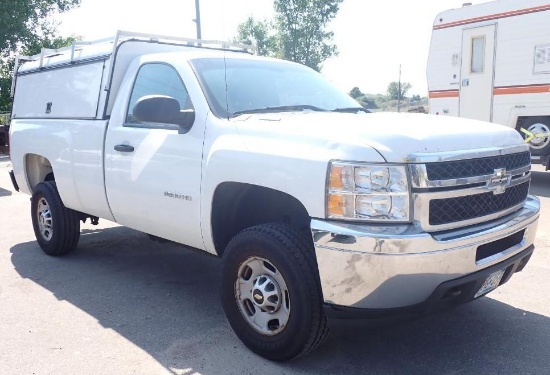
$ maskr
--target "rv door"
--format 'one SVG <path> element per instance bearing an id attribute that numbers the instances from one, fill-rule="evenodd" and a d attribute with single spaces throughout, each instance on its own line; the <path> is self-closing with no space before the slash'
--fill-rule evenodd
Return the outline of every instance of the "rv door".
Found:
<path id="1" fill-rule="evenodd" d="M 462 58 L 461 73 L 460 102 L 460 109 L 459 116 L 462 117 L 487 121 L 492 121 L 493 86 L 494 78 L 495 39 L 496 25 L 487 26 L 468 29 L 463 30 Z"/>

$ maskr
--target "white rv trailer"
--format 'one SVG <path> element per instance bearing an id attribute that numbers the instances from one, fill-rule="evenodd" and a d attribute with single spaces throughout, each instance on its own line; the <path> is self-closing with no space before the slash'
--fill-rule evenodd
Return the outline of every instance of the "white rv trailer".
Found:
<path id="1" fill-rule="evenodd" d="M 475 5 L 467 3 L 461 8 L 444 11 L 435 18 L 427 67 L 430 106 L 430 113 L 442 115 L 463 117 L 493 122 L 515 128 L 522 133 L 531 147 L 531 154 L 539 157 L 548 168 L 550 156 L 550 0 L 498 0 Z"/>

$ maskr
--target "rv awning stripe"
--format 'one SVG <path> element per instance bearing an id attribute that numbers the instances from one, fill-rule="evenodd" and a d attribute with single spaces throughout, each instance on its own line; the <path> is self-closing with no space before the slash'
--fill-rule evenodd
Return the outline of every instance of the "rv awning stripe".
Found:
<path id="1" fill-rule="evenodd" d="M 449 98 L 458 97 L 459 95 L 459 90 L 443 90 L 439 91 L 430 91 L 429 93 L 429 97 L 430 99 L 437 98 Z"/>
<path id="2" fill-rule="evenodd" d="M 509 86 L 504 86 L 496 87 L 492 90 L 494 95 L 502 95 L 525 94 L 550 93 L 550 84 L 535 84 L 531 85 Z M 459 90 L 441 90 L 437 91 L 429 91 L 429 99 L 440 98 L 452 98 L 459 97 Z"/>
<path id="3" fill-rule="evenodd" d="M 495 87 L 493 91 L 493 95 L 503 95 L 522 94 L 545 93 L 550 93 L 550 84 L 538 84 L 536 85 L 509 86 Z"/>
<path id="4" fill-rule="evenodd" d="M 512 11 L 500 13 L 478 17 L 466 19 L 458 21 L 440 24 L 433 27 L 434 30 L 464 25 L 479 22 L 492 20 L 510 17 L 517 16 L 525 14 L 541 12 L 550 10 L 550 4 L 546 5 L 528 8 Z"/>

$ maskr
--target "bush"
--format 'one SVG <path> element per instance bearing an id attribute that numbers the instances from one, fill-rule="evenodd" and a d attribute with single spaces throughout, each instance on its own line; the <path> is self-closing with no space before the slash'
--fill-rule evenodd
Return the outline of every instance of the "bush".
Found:
<path id="1" fill-rule="evenodd" d="M 9 125 L 10 119 L 10 114 L 6 113 L 7 114 L 1 114 L 0 112 L 0 126 L 5 125 Z"/>

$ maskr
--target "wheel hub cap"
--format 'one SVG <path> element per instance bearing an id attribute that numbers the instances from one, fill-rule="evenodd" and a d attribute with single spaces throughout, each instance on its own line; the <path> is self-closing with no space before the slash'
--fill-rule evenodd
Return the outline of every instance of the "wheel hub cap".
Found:
<path id="1" fill-rule="evenodd" d="M 261 306 L 264 302 L 264 298 L 263 295 L 260 290 L 257 289 L 253 291 L 254 302 L 257 306 Z"/>
<path id="2" fill-rule="evenodd" d="M 277 283 L 274 279 L 267 275 L 261 275 L 255 279 L 253 293 L 252 291 L 253 303 L 259 308 L 268 313 L 274 313 L 279 309 L 281 301 L 281 294 Z"/>
<path id="3" fill-rule="evenodd" d="M 283 330 L 288 322 L 290 314 L 290 299 L 286 283 L 282 275 L 272 263 L 265 259 L 256 257 L 251 257 L 241 264 L 238 273 L 238 277 L 235 283 L 235 295 L 239 309 L 246 322 L 256 331 L 267 336 L 272 336 L 277 334 Z"/>
<path id="4" fill-rule="evenodd" d="M 37 213 L 36 211 L 38 221 L 39 231 L 42 237 L 47 241 L 51 240 L 53 233 L 53 224 L 51 211 L 48 203 L 45 198 L 41 198 L 38 203 L 37 208 Z"/>
<path id="5" fill-rule="evenodd" d="M 538 123 L 540 124 L 535 124 L 529 127 L 528 131 L 534 134 L 536 136 L 529 143 L 532 148 L 538 149 L 543 148 L 550 143 L 550 138 L 547 136 L 543 136 L 549 134 L 550 130 L 546 125 Z"/>

